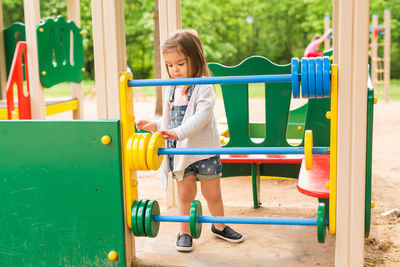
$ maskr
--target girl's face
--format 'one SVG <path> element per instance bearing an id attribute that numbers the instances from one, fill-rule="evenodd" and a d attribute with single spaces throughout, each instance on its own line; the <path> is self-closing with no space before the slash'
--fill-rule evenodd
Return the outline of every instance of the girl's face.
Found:
<path id="1" fill-rule="evenodd" d="M 171 78 L 189 78 L 189 68 L 188 59 L 182 54 L 176 51 L 167 51 L 163 53 L 164 60 L 167 66 L 169 74 L 170 74 Z"/>

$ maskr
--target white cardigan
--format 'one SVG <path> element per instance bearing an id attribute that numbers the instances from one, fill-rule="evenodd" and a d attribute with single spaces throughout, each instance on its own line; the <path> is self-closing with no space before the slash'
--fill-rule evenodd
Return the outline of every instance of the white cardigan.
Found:
<path id="1" fill-rule="evenodd" d="M 211 147 L 220 147 L 220 140 L 214 113 L 215 99 L 215 94 L 212 85 L 196 85 L 194 89 L 183 119 L 182 124 L 178 127 L 173 129 L 176 133 L 178 137 L 177 144 L 177 148 L 188 148 Z M 185 168 L 194 162 L 215 156 L 212 154 L 210 155 L 174 155 L 174 172 L 180 182 L 183 178 Z M 168 129 L 170 114 L 169 91 L 173 89 L 173 87 L 166 92 L 164 100 L 163 117 L 159 120 L 155 121 L 157 125 L 157 129 Z M 160 169 L 160 177 L 162 186 L 166 191 L 167 187 L 167 175 L 170 170 L 168 161 L 168 157 L 165 156 Z"/>

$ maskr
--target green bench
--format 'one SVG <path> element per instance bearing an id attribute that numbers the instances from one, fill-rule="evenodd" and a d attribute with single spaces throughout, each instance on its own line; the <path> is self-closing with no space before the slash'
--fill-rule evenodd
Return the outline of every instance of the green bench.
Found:
<path id="1" fill-rule="evenodd" d="M 308 103 L 294 110 L 290 110 L 291 96 L 291 83 L 277 83 L 271 84 L 265 83 L 265 122 L 249 122 L 249 91 L 248 84 L 223 84 L 221 87 L 229 132 L 229 140 L 224 147 L 288 147 L 295 146 L 287 139 L 298 139 L 298 146 L 303 146 L 304 129 L 313 131 L 313 145 L 329 147 L 330 143 L 330 122 L 326 117 L 326 112 L 330 110 L 330 99 L 309 99 Z M 260 204 L 260 176 L 270 176 L 294 178 L 298 178 L 302 160 L 298 155 L 255 155 L 238 157 L 228 155 L 220 158 L 223 164 L 223 177 L 242 176 L 251 176 L 252 180 L 254 208 L 258 208 Z M 253 56 L 246 59 L 236 66 L 230 67 L 215 63 L 209 63 L 210 70 L 214 76 L 272 75 L 277 74 L 291 74 L 291 65 L 279 65 L 275 64 L 265 57 Z M 251 138 L 258 138 L 256 142 Z"/>

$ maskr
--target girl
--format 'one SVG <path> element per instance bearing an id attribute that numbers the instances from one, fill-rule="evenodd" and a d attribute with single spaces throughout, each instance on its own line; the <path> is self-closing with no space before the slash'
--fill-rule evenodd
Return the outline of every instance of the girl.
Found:
<path id="1" fill-rule="evenodd" d="M 309 45 L 306 48 L 304 53 L 304 57 L 318 57 L 323 56 L 323 52 L 317 52 L 321 43 L 323 43 L 328 36 L 332 33 L 332 29 L 328 29 L 324 34 L 325 35 L 316 34 L 313 38 Z"/>
<path id="2" fill-rule="evenodd" d="M 137 122 L 137 130 L 143 129 L 151 132 L 160 131 L 167 140 L 167 148 L 210 147 L 221 147 L 214 114 L 215 96 L 212 85 L 192 85 L 170 87 L 165 96 L 163 116 L 160 120 L 156 121 L 141 120 Z M 177 179 L 178 195 L 178 211 L 180 215 L 189 215 L 190 206 L 197 193 L 196 176 L 201 182 L 201 191 L 207 202 L 210 213 L 214 216 L 224 216 L 223 202 L 221 197 L 220 180 L 222 168 L 219 155 L 176 155 L 164 157 L 161 174 L 162 181 L 166 181 L 166 174 L 172 170 L 173 179 Z M 202 45 L 197 32 L 193 30 L 181 30 L 172 34 L 166 41 L 162 48 L 163 56 L 170 79 L 171 78 L 209 77 L 209 72 L 205 58 Z M 211 233 L 216 236 L 230 242 L 237 243 L 243 241 L 243 236 L 223 224 L 212 224 Z M 190 234 L 188 223 L 180 223 L 176 245 L 177 251 L 192 251 L 192 238 Z M 164 190 L 167 182 L 163 182 Z"/>

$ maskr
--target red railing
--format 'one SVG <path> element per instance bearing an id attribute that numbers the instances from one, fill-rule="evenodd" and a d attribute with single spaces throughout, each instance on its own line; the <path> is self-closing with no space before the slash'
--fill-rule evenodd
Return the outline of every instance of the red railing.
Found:
<path id="1" fill-rule="evenodd" d="M 8 113 L 8 119 L 12 119 L 12 114 L 15 109 L 14 102 L 14 84 L 17 84 L 18 100 L 19 119 L 31 119 L 30 93 L 29 88 L 28 68 L 27 57 L 27 49 L 26 42 L 18 42 L 14 54 L 14 56 L 6 86 L 7 107 Z M 25 66 L 25 75 L 27 90 L 25 94 L 23 85 L 24 81 L 24 77 L 23 62 Z"/>

